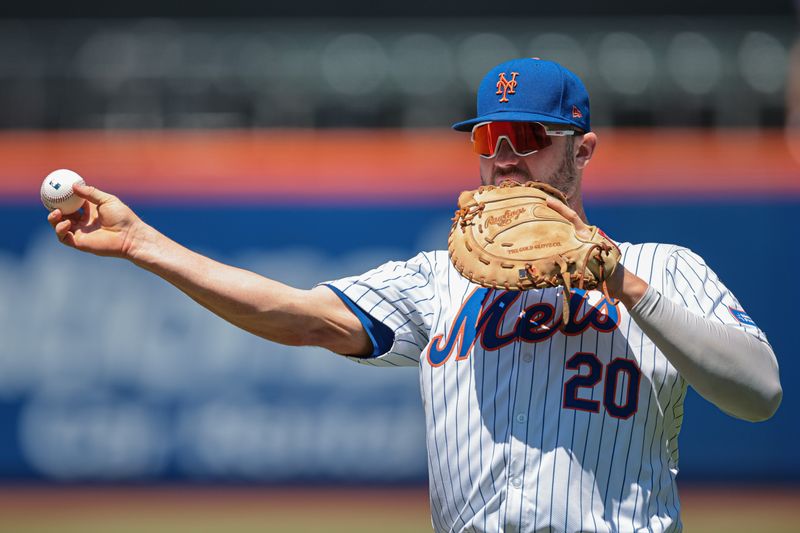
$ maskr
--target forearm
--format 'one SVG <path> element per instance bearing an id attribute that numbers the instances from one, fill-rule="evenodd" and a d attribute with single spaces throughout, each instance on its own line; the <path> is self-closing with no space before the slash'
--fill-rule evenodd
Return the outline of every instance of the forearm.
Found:
<path id="1" fill-rule="evenodd" d="M 269 340 L 289 345 L 315 345 L 340 353 L 364 356 L 372 351 L 371 341 L 360 321 L 329 288 L 319 287 L 309 290 L 299 290 L 248 271 L 226 265 L 191 251 L 166 237 L 145 223 L 117 197 L 92 187 L 75 185 L 73 191 L 85 200 L 84 208 L 78 215 L 65 218 L 57 209 L 47 217 L 61 243 L 79 250 L 101 256 L 124 258 L 168 281 L 197 302 L 234 325 Z"/>
<path id="2" fill-rule="evenodd" d="M 197 302 L 222 318 L 243 329 L 264 338 L 284 344 L 299 345 L 312 343 L 310 336 L 315 328 L 307 314 L 305 303 L 308 291 L 296 289 L 246 270 L 223 264 L 187 249 L 148 226 L 143 226 L 132 238 L 127 256 L 134 264 L 155 274 L 172 284 Z"/>
<path id="3" fill-rule="evenodd" d="M 694 314 L 666 298 L 651 287 L 629 310 L 636 323 L 696 391 L 724 411 L 736 417 L 752 421 L 758 421 L 770 418 L 780 403 L 782 395 L 777 364 L 774 354 L 767 344 L 744 332 L 720 323 L 712 322 Z"/>

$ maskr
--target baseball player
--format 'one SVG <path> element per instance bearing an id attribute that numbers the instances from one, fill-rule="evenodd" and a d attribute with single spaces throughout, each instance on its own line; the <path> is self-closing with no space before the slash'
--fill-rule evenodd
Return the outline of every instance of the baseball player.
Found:
<path id="1" fill-rule="evenodd" d="M 125 258 L 169 281 L 200 304 L 247 331 L 282 344 L 320 346 L 364 364 L 380 366 L 417 366 L 426 418 L 432 524 L 435 531 L 488 532 L 547 531 L 562 532 L 681 531 L 680 506 L 676 485 L 679 434 L 688 384 L 729 415 L 752 421 L 768 419 L 776 411 L 782 395 L 776 358 L 765 336 L 699 255 L 677 245 L 618 243 L 622 260 L 607 283 L 611 300 L 598 291 L 573 290 L 569 295 L 569 318 L 564 322 L 562 287 L 520 292 L 487 289 L 471 283 L 455 271 L 446 251 L 424 252 L 408 260 L 387 263 L 363 274 L 302 290 L 212 260 L 182 247 L 143 222 L 116 197 L 85 185 L 75 192 L 86 200 L 84 215 L 67 217 L 53 211 L 48 218 L 61 242 L 82 251 Z M 565 194 L 570 207 L 551 204 L 581 232 L 588 231 L 581 195 L 581 178 L 594 153 L 598 138 L 591 128 L 588 94 L 578 77 L 557 63 L 523 58 L 498 65 L 487 74 L 479 87 L 476 117 L 454 125 L 454 129 L 469 133 L 479 164 L 482 184 L 493 184 L 505 179 L 546 182 Z"/>

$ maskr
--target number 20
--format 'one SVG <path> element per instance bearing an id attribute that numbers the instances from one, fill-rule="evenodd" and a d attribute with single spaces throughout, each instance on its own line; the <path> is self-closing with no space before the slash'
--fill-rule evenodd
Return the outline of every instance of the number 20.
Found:
<path id="1" fill-rule="evenodd" d="M 603 405 L 610 416 L 622 419 L 626 419 L 632 416 L 638 409 L 638 396 L 641 376 L 641 372 L 635 361 L 621 358 L 616 358 L 606 365 L 603 395 Z M 603 364 L 593 352 L 578 352 L 566 362 L 566 369 L 581 371 L 584 367 L 589 369 L 588 374 L 577 373 L 564 384 L 563 408 L 581 410 L 595 413 L 599 412 L 599 401 L 579 398 L 578 393 L 580 388 L 594 388 L 603 378 Z M 616 400 L 619 374 L 624 372 L 627 376 L 627 391 L 623 394 L 624 403 L 618 404 Z"/>

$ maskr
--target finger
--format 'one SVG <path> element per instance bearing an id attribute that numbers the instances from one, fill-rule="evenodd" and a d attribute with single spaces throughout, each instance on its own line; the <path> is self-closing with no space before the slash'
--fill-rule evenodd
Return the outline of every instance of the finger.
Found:
<path id="1" fill-rule="evenodd" d="M 549 207 L 557 212 L 573 224 L 578 229 L 582 229 L 586 227 L 586 225 L 577 213 L 568 206 L 562 202 L 553 198 L 547 198 L 547 205 Z"/>
<path id="2" fill-rule="evenodd" d="M 67 232 L 64 236 L 64 237 L 60 239 L 61 242 L 66 245 L 73 248 L 77 248 L 77 245 L 75 240 L 75 236 L 73 232 Z"/>
<path id="3" fill-rule="evenodd" d="M 47 219 L 51 226 L 55 229 L 56 225 L 61 221 L 62 215 L 60 209 L 55 209 L 49 213 Z"/>
<path id="4" fill-rule="evenodd" d="M 74 244 L 74 235 L 69 231 L 72 225 L 72 221 L 68 219 L 60 221 L 55 227 L 55 231 L 58 238 L 62 243 L 69 244 Z"/>
<path id="5" fill-rule="evenodd" d="M 74 222 L 79 222 L 83 219 L 83 214 L 80 209 L 68 214 L 61 214 L 61 220 L 70 220 Z"/>
<path id="6" fill-rule="evenodd" d="M 112 201 L 115 197 L 96 188 L 96 187 L 84 185 L 74 184 L 73 189 L 76 195 L 95 204 L 100 205 Z"/>
<path id="7" fill-rule="evenodd" d="M 78 221 L 82 223 L 86 223 L 90 220 L 92 212 L 91 210 L 96 208 L 92 203 L 87 200 L 85 200 L 80 210 L 75 214 L 80 213 L 80 217 L 79 217 Z"/>

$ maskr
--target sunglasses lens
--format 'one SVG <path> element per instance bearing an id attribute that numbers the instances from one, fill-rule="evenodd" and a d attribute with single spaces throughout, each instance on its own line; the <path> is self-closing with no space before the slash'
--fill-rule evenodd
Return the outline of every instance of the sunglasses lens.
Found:
<path id="1" fill-rule="evenodd" d="M 552 142 L 542 124 L 527 122 L 492 122 L 478 125 L 472 132 L 473 150 L 478 154 L 488 157 L 494 156 L 500 138 L 504 137 L 512 144 L 515 151 L 522 156 L 544 148 L 551 145 Z"/>
<path id="2" fill-rule="evenodd" d="M 483 124 L 473 128 L 472 135 L 473 151 L 478 154 L 484 156 L 488 156 L 492 155 L 494 148 L 489 138 L 489 124 Z"/>

